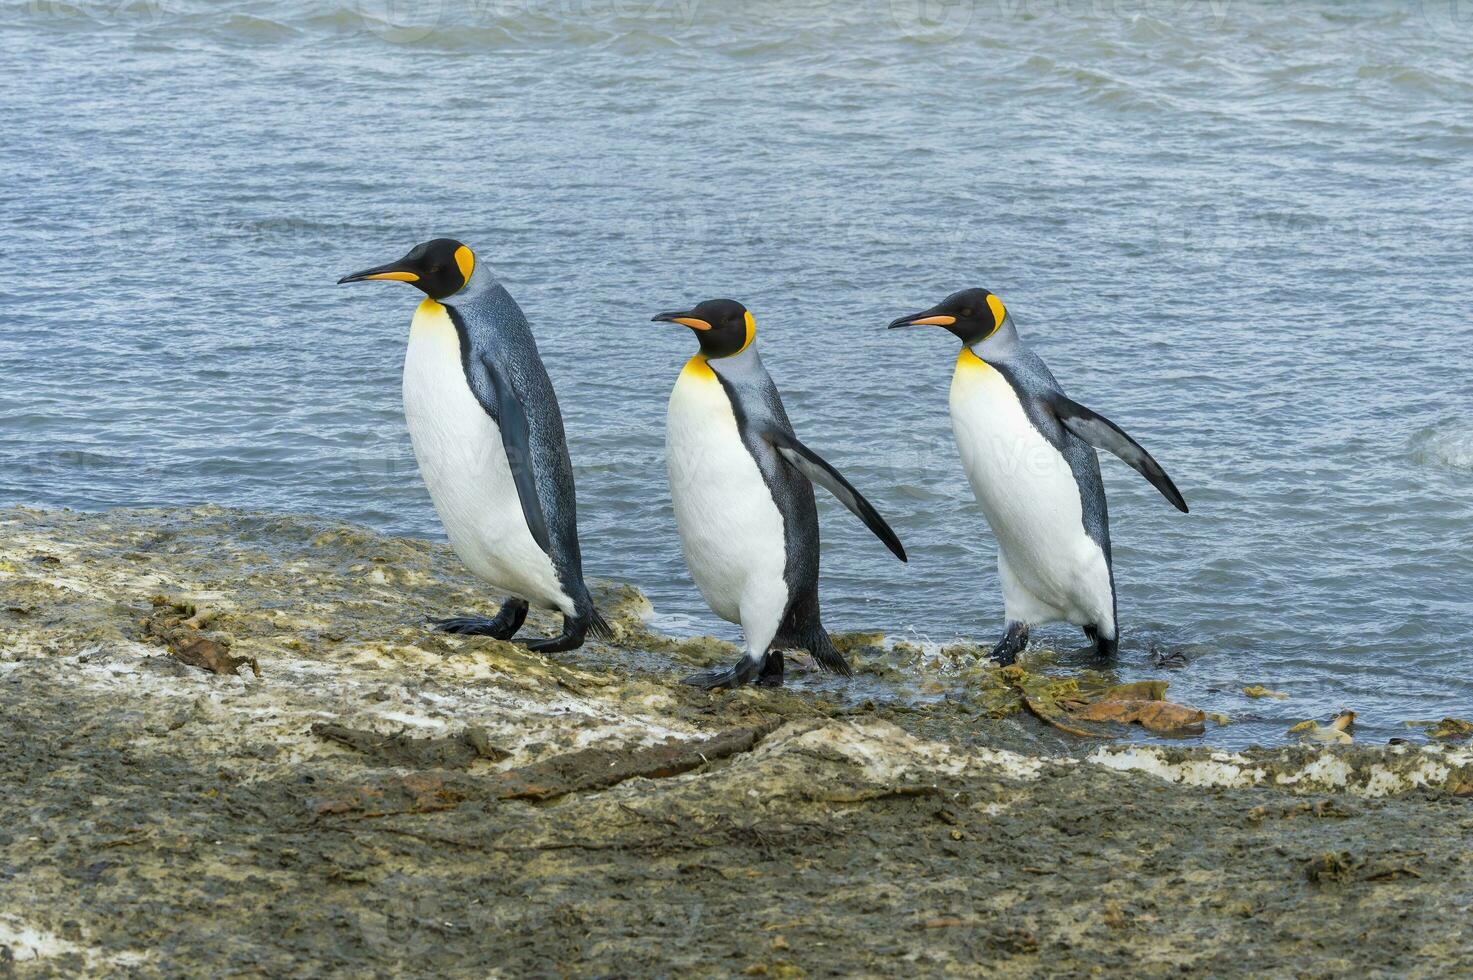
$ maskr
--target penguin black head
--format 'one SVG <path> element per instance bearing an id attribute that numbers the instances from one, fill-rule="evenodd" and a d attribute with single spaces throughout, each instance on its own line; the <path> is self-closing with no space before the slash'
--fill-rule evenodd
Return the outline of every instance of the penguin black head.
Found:
<path id="1" fill-rule="evenodd" d="M 916 314 L 899 318 L 889 324 L 890 329 L 911 326 L 931 325 L 945 327 L 967 345 L 974 344 L 987 338 L 1001 326 L 1007 315 L 1005 307 L 997 296 L 983 288 L 972 288 L 953 293 L 936 306 Z"/>
<path id="2" fill-rule="evenodd" d="M 467 284 L 474 270 L 475 258 L 471 249 L 455 239 L 439 238 L 415 246 L 400 260 L 358 272 L 341 278 L 339 284 L 369 280 L 386 280 L 407 282 L 417 287 L 433 299 L 441 300 L 457 292 Z"/>
<path id="3" fill-rule="evenodd" d="M 755 322 L 750 312 L 741 303 L 728 299 L 713 299 L 702 302 L 687 312 L 664 312 L 653 317 L 652 322 L 662 321 L 682 324 L 695 331 L 699 340 L 701 351 L 708 359 L 726 357 L 739 353 L 750 345 L 755 337 Z"/>

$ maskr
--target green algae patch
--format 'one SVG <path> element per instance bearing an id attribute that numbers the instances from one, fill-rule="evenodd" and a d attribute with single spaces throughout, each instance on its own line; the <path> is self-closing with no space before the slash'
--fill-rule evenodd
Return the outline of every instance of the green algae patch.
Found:
<path id="1" fill-rule="evenodd" d="M 1204 712 L 1164 700 L 1168 682 L 1156 680 L 1119 684 L 1098 673 L 1088 672 L 1079 676 L 1061 677 L 1035 673 L 1016 663 L 1000 669 L 994 668 L 978 677 L 974 696 L 988 718 L 1005 718 L 1025 710 L 1056 729 L 1080 738 L 1109 739 L 1120 738 L 1126 725 L 1137 724 L 1154 734 L 1175 737 L 1201 736 L 1207 716 Z"/>
<path id="2" fill-rule="evenodd" d="M 1423 728 L 1429 737 L 1438 740 L 1453 742 L 1461 742 L 1473 737 L 1473 722 L 1453 717 L 1447 717 L 1437 721 L 1410 721 L 1405 724 L 1409 726 Z"/>
<path id="3" fill-rule="evenodd" d="M 1077 678 L 1057 678 L 1031 673 L 1015 663 L 1000 670 L 1000 677 L 1009 689 L 1017 695 L 1018 703 L 1040 719 L 1057 728 L 1070 734 L 1085 737 L 1111 738 L 1116 737 L 1107 730 L 1076 721 L 1069 709 L 1082 706 L 1088 702 L 1081 692 Z"/>

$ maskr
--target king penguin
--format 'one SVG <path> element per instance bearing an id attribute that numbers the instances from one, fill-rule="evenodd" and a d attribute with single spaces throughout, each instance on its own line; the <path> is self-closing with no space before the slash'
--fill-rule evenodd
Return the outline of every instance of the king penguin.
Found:
<path id="1" fill-rule="evenodd" d="M 818 597 L 819 533 L 812 483 L 822 485 L 850 509 L 903 563 L 907 556 L 897 536 L 869 502 L 838 471 L 796 438 L 778 391 L 755 349 L 755 319 L 740 302 L 715 298 L 686 311 L 661 313 L 652 320 L 679 323 L 695 332 L 701 350 L 687 362 L 672 391 L 668 409 L 666 455 L 674 511 L 686 560 L 698 589 L 716 615 L 741 626 L 746 646 L 737 664 L 692 675 L 684 682 L 707 689 L 739 686 L 754 680 L 762 686 L 782 686 L 784 672 L 783 649 L 801 648 L 810 652 L 822 668 L 848 676 L 852 673 L 842 653 L 835 649 L 821 622 Z"/>
<path id="2" fill-rule="evenodd" d="M 403 377 L 404 410 L 418 466 L 454 551 L 475 575 L 509 595 L 493 619 L 466 616 L 433 621 L 444 632 L 509 639 L 522 627 L 530 604 L 563 613 L 562 635 L 525 643 L 531 651 L 556 652 L 579 648 L 589 630 L 606 638 L 609 629 L 595 609 L 582 576 L 573 475 L 559 406 L 526 318 L 513 298 L 468 246 L 447 237 L 418 244 L 400 260 L 345 276 L 338 283 L 383 280 L 411 283 L 425 294 L 412 319 Z"/>
<path id="3" fill-rule="evenodd" d="M 1095 447 L 1110 450 L 1139 472 L 1184 514 L 1189 507 L 1167 474 L 1143 447 L 1112 422 L 1069 398 L 1041 359 L 1021 339 L 1002 300 L 983 288 L 958 291 L 931 309 L 892 321 L 890 328 L 927 325 L 944 327 L 962 342 L 950 389 L 950 413 L 963 467 L 998 546 L 998 568 L 1004 596 L 1006 631 L 991 653 L 994 661 L 1010 665 L 1026 646 L 1030 627 L 1063 620 L 1082 627 L 1101 657 L 1113 657 L 1118 646 L 1116 599 L 1106 501 Z"/>

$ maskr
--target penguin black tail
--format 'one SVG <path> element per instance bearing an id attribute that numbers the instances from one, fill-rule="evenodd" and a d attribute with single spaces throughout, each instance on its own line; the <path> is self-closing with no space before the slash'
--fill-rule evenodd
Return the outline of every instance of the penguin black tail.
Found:
<path id="1" fill-rule="evenodd" d="M 853 671 L 844 655 L 835 648 L 827 632 L 822 626 L 818 625 L 811 633 L 811 642 L 808 647 L 818 664 L 825 670 L 847 677 L 853 677 Z"/>
<path id="2" fill-rule="evenodd" d="M 589 631 L 595 638 L 606 641 L 611 641 L 615 639 L 614 631 L 595 606 L 591 607 L 590 614 Z"/>

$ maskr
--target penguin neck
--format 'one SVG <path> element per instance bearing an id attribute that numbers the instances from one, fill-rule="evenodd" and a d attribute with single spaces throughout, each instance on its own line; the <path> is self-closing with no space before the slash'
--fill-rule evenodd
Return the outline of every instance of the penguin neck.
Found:
<path id="1" fill-rule="evenodd" d="M 1001 325 L 984 339 L 964 346 L 984 361 L 1005 361 L 1016 354 L 1022 343 L 1010 316 L 1005 316 Z"/>
<path id="2" fill-rule="evenodd" d="M 738 353 L 724 357 L 708 358 L 703 354 L 697 356 L 703 360 L 719 375 L 734 380 L 753 375 L 765 373 L 755 342 L 751 343 Z"/>
<path id="3" fill-rule="evenodd" d="M 452 305 L 458 305 L 477 298 L 499 285 L 499 281 L 486 263 L 478 259 L 475 263 L 470 279 L 460 290 L 446 297 L 438 302 Z"/>

